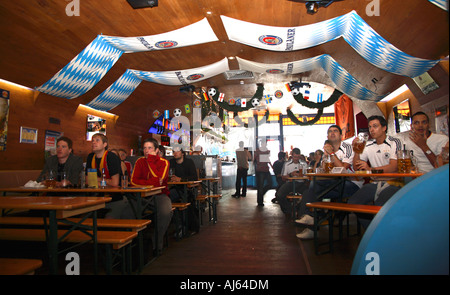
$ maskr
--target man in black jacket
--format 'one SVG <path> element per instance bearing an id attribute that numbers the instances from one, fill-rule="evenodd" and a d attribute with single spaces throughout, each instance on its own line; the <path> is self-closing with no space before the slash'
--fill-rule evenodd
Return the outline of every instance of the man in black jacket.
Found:
<path id="1" fill-rule="evenodd" d="M 56 155 L 48 157 L 45 163 L 44 167 L 36 181 L 39 182 L 43 181 L 51 172 L 53 176 L 56 181 L 56 186 L 64 186 L 78 185 L 80 181 L 80 175 L 83 170 L 83 162 L 81 157 L 72 154 L 72 140 L 67 137 L 59 137 L 57 141 Z M 65 174 L 65 178 L 63 177 Z"/>

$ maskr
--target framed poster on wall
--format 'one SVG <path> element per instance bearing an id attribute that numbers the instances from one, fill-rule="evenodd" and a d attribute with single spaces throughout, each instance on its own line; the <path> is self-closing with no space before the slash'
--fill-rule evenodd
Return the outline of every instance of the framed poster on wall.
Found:
<path id="1" fill-rule="evenodd" d="M 38 129 L 34 128 L 20 126 L 20 143 L 26 143 L 35 144 L 37 143 Z"/>
<path id="2" fill-rule="evenodd" d="M 0 151 L 6 151 L 7 137 L 8 124 L 9 104 L 9 96 L 10 94 L 8 90 L 0 89 Z"/>

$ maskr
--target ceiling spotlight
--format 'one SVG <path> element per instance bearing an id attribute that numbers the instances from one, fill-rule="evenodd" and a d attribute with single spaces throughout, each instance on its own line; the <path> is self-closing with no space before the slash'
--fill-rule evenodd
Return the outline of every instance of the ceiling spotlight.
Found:
<path id="1" fill-rule="evenodd" d="M 294 0 L 292 1 L 301 2 L 306 2 L 306 9 L 308 14 L 314 14 L 318 11 L 319 7 L 327 7 L 334 2 L 339 1 L 343 1 L 341 0 L 308 0 L 310 1 L 304 0 Z"/>
<path id="2" fill-rule="evenodd" d="M 317 12 L 319 7 L 317 3 L 315 2 L 307 2 L 306 5 L 306 9 L 308 14 L 312 14 L 311 15 L 316 13 Z"/>

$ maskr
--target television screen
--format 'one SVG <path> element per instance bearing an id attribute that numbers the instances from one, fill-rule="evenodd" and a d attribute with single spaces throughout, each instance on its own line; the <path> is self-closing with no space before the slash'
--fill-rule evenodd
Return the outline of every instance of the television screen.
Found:
<path id="1" fill-rule="evenodd" d="M 106 119 L 92 115 L 88 114 L 87 117 L 87 135 L 86 137 L 87 141 L 91 141 L 93 135 L 97 133 L 101 133 L 105 135 L 106 137 Z"/>

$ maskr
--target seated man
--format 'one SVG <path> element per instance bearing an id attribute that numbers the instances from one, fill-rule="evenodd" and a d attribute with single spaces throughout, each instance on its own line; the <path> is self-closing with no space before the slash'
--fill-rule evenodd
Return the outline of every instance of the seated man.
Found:
<path id="1" fill-rule="evenodd" d="M 308 188 L 309 182 L 305 179 L 300 180 L 288 181 L 287 177 L 295 177 L 303 175 L 303 167 L 306 167 L 306 162 L 301 162 L 300 159 L 301 154 L 300 149 L 294 148 L 292 151 L 292 159 L 286 162 L 285 163 L 282 170 L 282 178 L 285 182 L 277 191 L 275 195 L 281 209 L 289 220 L 292 216 L 292 206 L 290 202 L 286 198 L 288 194 L 293 192 L 294 186 L 295 184 L 295 192 L 302 194 Z"/>
<path id="2" fill-rule="evenodd" d="M 83 170 L 83 162 L 81 157 L 72 154 L 72 140 L 67 137 L 61 137 L 57 139 L 56 155 L 48 157 L 46 160 L 44 167 L 36 181 L 39 182 L 43 181 L 48 173 L 52 171 L 56 180 L 56 187 L 74 186 L 79 184 L 80 180 L 80 175 Z M 64 172 L 66 177 L 64 180 L 62 177 Z"/>
<path id="3" fill-rule="evenodd" d="M 193 160 L 185 157 L 182 149 L 177 147 L 173 148 L 173 157 L 170 161 L 170 169 L 173 170 L 173 174 L 170 178 L 170 182 L 191 181 L 198 180 L 195 164 Z M 179 202 L 182 198 L 184 187 L 183 185 L 176 185 L 170 189 L 170 198 L 172 202 Z M 186 201 L 192 202 L 192 198 L 190 198 Z M 191 193 L 189 197 L 192 197 Z"/>
<path id="4" fill-rule="evenodd" d="M 170 169 L 173 170 L 173 174 L 170 178 L 171 182 L 187 181 L 191 181 L 198 180 L 196 167 L 193 160 L 185 157 L 182 149 L 178 147 L 173 147 L 173 157 L 170 161 Z M 196 233 L 200 230 L 200 225 L 198 211 L 196 208 L 195 195 L 192 191 L 188 190 L 187 202 L 191 203 L 187 210 L 188 214 L 188 229 Z M 171 187 L 170 192 L 170 197 L 172 202 L 184 202 L 183 197 L 185 186 L 183 185 L 176 185 Z"/>
<path id="5" fill-rule="evenodd" d="M 391 136 L 386 136 L 387 128 L 387 122 L 382 116 L 372 116 L 368 118 L 369 130 L 372 140 L 367 142 L 366 146 L 361 154 L 355 153 L 353 161 L 354 168 L 358 170 L 371 170 L 371 168 L 381 169 L 385 173 L 393 173 L 397 172 L 397 151 L 402 150 L 402 144 L 400 140 Z M 355 204 L 374 205 L 381 206 L 385 204 L 395 192 L 399 190 L 403 183 L 395 178 L 380 180 L 375 179 L 365 185 L 348 199 L 348 204 Z M 369 225 L 373 215 L 357 214 L 361 224 L 365 229 Z"/>
<path id="6" fill-rule="evenodd" d="M 413 151 L 413 155 L 417 161 L 418 172 L 423 173 L 427 173 L 439 166 L 437 159 L 438 155 L 442 152 L 442 148 L 447 147 L 448 149 L 449 139 L 447 135 L 433 133 L 429 129 L 429 118 L 424 112 L 417 112 L 411 116 L 411 131 L 399 134 L 399 137 L 405 145 L 406 149 Z"/>
<path id="7" fill-rule="evenodd" d="M 341 185 L 337 185 L 339 180 L 337 179 L 325 179 L 321 180 L 315 181 L 304 195 L 300 204 L 299 215 L 304 214 L 300 219 L 296 220 L 297 223 L 309 225 L 313 225 L 314 222 L 311 211 L 307 210 L 306 204 L 311 202 L 320 201 L 323 199 L 328 199 L 347 198 L 357 191 L 362 186 L 363 181 L 354 180 L 345 182 L 342 197 L 340 193 Z M 327 135 L 327 140 L 323 148 L 325 156 L 331 156 L 333 167 L 343 167 L 348 170 L 351 170 L 353 158 L 353 150 L 351 145 L 342 141 L 342 129 L 337 125 L 333 125 L 328 128 Z M 297 234 L 297 237 L 303 239 L 309 239 L 313 238 L 313 231 L 307 227 L 303 232 Z M 316 196 L 334 185 L 336 185 L 331 191 L 322 196 L 320 200 Z"/>
<path id="8" fill-rule="evenodd" d="M 162 190 L 162 194 L 156 195 L 148 199 L 142 199 L 144 206 L 148 204 L 155 206 L 156 202 L 157 220 L 157 237 L 155 234 L 153 241 L 157 240 L 157 246 L 155 242 L 153 248 L 160 252 L 162 251 L 163 247 L 164 236 L 170 224 L 172 216 L 172 204 L 169 195 L 169 191 L 167 187 L 169 167 L 169 163 L 166 159 L 159 157 L 159 145 L 157 139 L 149 138 L 144 140 L 143 145 L 144 157 L 139 158 L 136 162 L 132 171 L 131 181 L 131 185 L 138 186 L 147 186 L 151 185 L 156 186 L 165 186 Z M 134 218 L 130 209 L 128 213 L 128 218 Z"/>
<path id="9" fill-rule="evenodd" d="M 99 188 L 103 177 L 103 170 L 104 172 L 107 186 L 120 187 L 122 176 L 121 163 L 120 158 L 115 154 L 111 152 L 108 152 L 108 138 L 103 134 L 97 133 L 92 136 L 92 152 L 88 155 L 86 163 L 86 174 L 89 169 L 97 169 L 97 178 L 98 186 Z M 128 204 L 123 199 L 122 195 L 118 193 L 110 194 L 112 201 L 105 204 L 108 211 L 105 216 L 105 218 L 121 218 L 122 213 Z M 86 177 L 86 185 L 88 185 L 88 177 Z"/>

